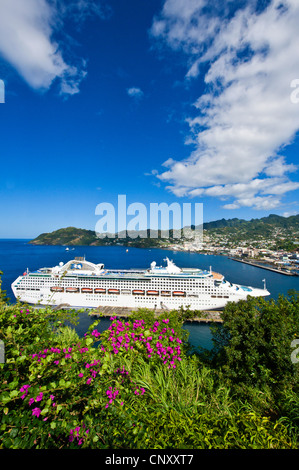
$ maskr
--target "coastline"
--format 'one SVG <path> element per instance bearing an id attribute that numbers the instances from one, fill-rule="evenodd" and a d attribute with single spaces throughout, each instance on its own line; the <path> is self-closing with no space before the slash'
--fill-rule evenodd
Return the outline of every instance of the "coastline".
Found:
<path id="1" fill-rule="evenodd" d="M 96 309 L 89 312 L 88 315 L 91 317 L 108 317 L 115 316 L 121 318 L 129 318 L 133 312 L 137 311 L 136 310 L 124 307 L 100 306 Z M 201 312 L 201 316 L 198 316 L 185 320 L 189 322 L 204 323 L 213 323 L 215 322 L 222 323 L 223 321 L 221 317 L 221 311 L 207 311 Z M 170 311 L 168 310 L 155 310 L 147 309 L 154 313 L 156 318 Z"/>
<path id="2" fill-rule="evenodd" d="M 253 261 L 248 261 L 241 259 L 230 257 L 228 255 L 228 259 L 246 264 L 259 268 L 267 270 L 269 270 L 276 273 L 285 275 L 290 276 L 298 276 L 298 274 L 297 273 L 289 272 L 285 270 L 281 269 L 279 269 L 269 266 L 256 263 L 252 262 Z"/>

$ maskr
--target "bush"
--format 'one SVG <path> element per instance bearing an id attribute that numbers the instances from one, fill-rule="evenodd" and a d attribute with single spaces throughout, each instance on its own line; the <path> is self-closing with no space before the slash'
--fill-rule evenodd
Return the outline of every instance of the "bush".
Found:
<path id="1" fill-rule="evenodd" d="M 110 328 L 100 334 L 97 329 L 98 321 L 93 323 L 82 339 L 64 324 L 78 320 L 75 312 L 36 309 L 20 304 L 7 306 L 3 300 L 0 304 L 0 338 L 5 344 L 5 364 L 0 364 L 1 370 L 0 399 L 2 414 L 0 433 L 1 439 L 0 448 L 95 448 L 99 449 L 224 448 L 295 448 L 297 444 L 297 429 L 291 413 L 295 396 L 291 394 L 281 397 L 281 416 L 265 416 L 258 407 L 248 401 L 244 401 L 232 390 L 227 377 L 223 379 L 218 369 L 205 365 L 196 355 L 187 355 L 187 340 L 181 322 L 174 312 L 156 319 L 145 311 L 136 312 L 129 320 L 120 320 L 112 316 Z M 229 349 L 225 349 L 229 366 L 240 382 L 243 376 L 237 355 L 228 355 Z"/>

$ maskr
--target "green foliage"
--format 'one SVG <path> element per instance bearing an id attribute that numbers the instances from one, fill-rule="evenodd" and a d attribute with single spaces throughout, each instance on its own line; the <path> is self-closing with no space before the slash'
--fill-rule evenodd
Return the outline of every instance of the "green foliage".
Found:
<path id="1" fill-rule="evenodd" d="M 249 301 L 246 308 L 243 303 L 233 308 L 230 304 L 224 314 L 224 327 L 216 342 L 217 354 L 212 362 L 205 364 L 199 356 L 187 354 L 188 346 L 186 331 L 182 329 L 184 312 L 173 312 L 156 317 L 149 311 L 142 309 L 125 321 L 114 317 L 109 328 L 100 334 L 96 328 L 100 320 L 93 323 L 82 339 L 67 324 L 76 322 L 76 312 L 37 309 L 22 305 L 0 305 L 0 338 L 5 344 L 5 363 L 0 365 L 0 401 L 2 416 L 0 431 L 0 448 L 26 449 L 31 448 L 161 449 L 202 448 L 296 448 L 298 444 L 298 400 L 295 390 L 296 372 L 284 357 L 289 340 L 297 327 L 292 324 L 298 316 L 298 299 L 294 298 L 281 298 L 277 304 Z M 274 401 L 273 387 L 275 383 L 280 385 Z"/>
<path id="2" fill-rule="evenodd" d="M 4 291 L 1 289 L 2 281 L 1 277 L 3 273 L 4 272 L 0 271 L 0 305 L 3 304 L 7 303 L 9 300 L 9 299 L 6 294 L 6 291 Z"/>
<path id="3" fill-rule="evenodd" d="M 217 354 L 215 359 L 221 362 L 224 373 L 233 384 L 240 383 L 259 387 L 266 385 L 275 388 L 296 385 L 298 381 L 298 366 L 291 361 L 291 342 L 298 336 L 299 326 L 299 294 L 294 294 L 288 298 L 280 295 L 277 302 L 272 300 L 267 301 L 262 298 L 250 298 L 246 301 L 240 301 L 235 304 L 230 302 L 222 313 L 223 325 L 217 329 L 214 339 Z"/>

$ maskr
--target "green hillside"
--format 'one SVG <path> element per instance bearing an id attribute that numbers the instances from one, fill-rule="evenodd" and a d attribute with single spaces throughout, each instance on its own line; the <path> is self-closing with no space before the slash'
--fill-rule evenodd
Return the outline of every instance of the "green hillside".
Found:
<path id="1" fill-rule="evenodd" d="M 282 240 L 291 240 L 292 243 L 299 239 L 299 215 L 291 216 L 288 218 L 272 214 L 267 217 L 248 221 L 236 218 L 230 219 L 223 219 L 203 224 L 203 229 L 212 236 L 216 235 L 236 242 L 240 241 L 264 238 L 270 239 L 276 242 Z M 72 246 L 81 245 L 93 245 L 97 246 L 121 244 L 126 246 L 145 247 L 157 247 L 166 246 L 174 241 L 178 243 L 179 239 L 173 239 L 173 234 L 171 230 L 168 238 L 159 230 L 156 238 L 150 238 L 149 229 L 147 232 L 147 237 L 140 237 L 137 232 L 130 236 L 120 237 L 116 236 L 111 238 L 98 238 L 94 231 L 72 227 L 67 227 L 48 233 L 44 233 L 28 243 L 36 245 L 68 245 Z"/>

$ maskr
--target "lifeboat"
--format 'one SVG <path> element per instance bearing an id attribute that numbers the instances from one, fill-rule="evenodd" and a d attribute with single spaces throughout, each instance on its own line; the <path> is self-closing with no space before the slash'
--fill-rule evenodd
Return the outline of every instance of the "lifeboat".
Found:
<path id="1" fill-rule="evenodd" d="M 66 287 L 66 292 L 71 293 L 77 293 L 79 292 L 79 288 L 73 287 L 68 287 L 67 289 Z"/>
<path id="2" fill-rule="evenodd" d="M 131 290 L 129 289 L 122 289 L 121 292 L 121 294 L 127 295 L 131 294 Z"/>
<path id="3" fill-rule="evenodd" d="M 161 291 L 161 296 L 171 296 L 171 295 L 170 291 Z"/>
<path id="4" fill-rule="evenodd" d="M 50 291 L 53 292 L 64 292 L 64 288 L 59 286 L 54 286 L 50 288 Z"/>
<path id="5" fill-rule="evenodd" d="M 186 296 L 186 293 L 182 291 L 173 291 L 173 296 L 177 296 L 182 297 Z"/>
<path id="6" fill-rule="evenodd" d="M 111 294 L 119 294 L 120 293 L 119 289 L 108 289 L 108 293 Z"/>
<path id="7" fill-rule="evenodd" d="M 83 293 L 93 293 L 93 289 L 91 288 L 82 288 L 81 291 Z"/>
<path id="8" fill-rule="evenodd" d="M 94 291 L 95 294 L 106 294 L 106 289 L 102 288 L 95 288 Z"/>
<path id="9" fill-rule="evenodd" d="M 159 295 L 159 291 L 155 290 L 148 290 L 147 292 L 147 296 L 148 295 L 158 296 Z"/>
<path id="10" fill-rule="evenodd" d="M 132 291 L 133 295 L 144 295 L 145 291 L 144 293 L 144 290 L 143 290 L 136 289 Z"/>

